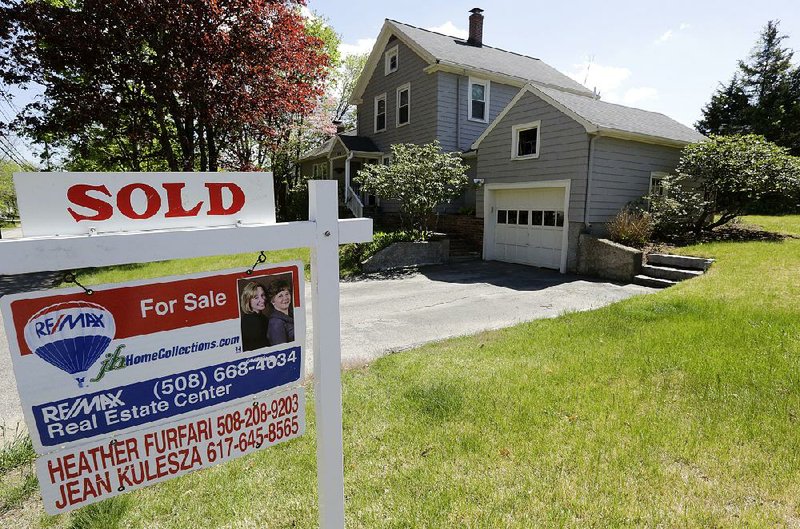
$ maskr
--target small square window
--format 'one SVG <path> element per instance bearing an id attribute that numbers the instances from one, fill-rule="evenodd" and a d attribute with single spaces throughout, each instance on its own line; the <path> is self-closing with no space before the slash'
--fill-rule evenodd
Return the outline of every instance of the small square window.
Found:
<path id="1" fill-rule="evenodd" d="M 506 224 L 507 222 L 507 210 L 498 210 L 497 215 L 497 223 L 500 224 Z"/>
<path id="2" fill-rule="evenodd" d="M 518 144 L 517 155 L 522 156 L 535 155 L 537 152 L 537 148 L 538 128 L 531 128 L 533 129 L 521 130 L 518 134 Z"/>
<path id="3" fill-rule="evenodd" d="M 543 221 L 543 211 L 538 210 L 534 210 L 533 212 L 532 210 L 532 225 L 537 226 L 541 226 Z"/>
<path id="4" fill-rule="evenodd" d="M 508 224 L 517 224 L 517 211 L 515 210 L 509 210 L 508 213 Z"/>
<path id="5" fill-rule="evenodd" d="M 529 213 L 527 210 L 523 210 L 518 212 L 518 224 L 523 225 L 528 225 Z"/>
<path id="6" fill-rule="evenodd" d="M 544 220 L 543 225 L 546 226 L 555 226 L 556 212 L 554 211 L 544 211 Z"/>

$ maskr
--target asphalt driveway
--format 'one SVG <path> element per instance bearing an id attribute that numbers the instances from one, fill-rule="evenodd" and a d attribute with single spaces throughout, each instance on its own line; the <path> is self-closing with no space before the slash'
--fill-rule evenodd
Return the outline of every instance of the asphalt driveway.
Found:
<path id="1" fill-rule="evenodd" d="M 341 283 L 341 329 L 343 366 L 350 367 L 370 362 L 386 354 L 433 341 L 500 328 L 535 319 L 554 317 L 566 311 L 578 311 L 594 309 L 638 294 L 649 293 L 653 289 L 632 285 L 618 285 L 526 266 L 495 262 L 472 262 L 423 268 L 421 271 L 382 276 Z M 12 431 L 23 421 L 13 376 L 5 331 L 0 319 L 0 425 Z M 41 286 L 21 285 L 19 281 L 7 276 L 0 279 L 0 295 L 14 291 L 39 290 Z M 307 333 L 310 354 L 313 346 L 310 328 Z M 307 302 L 308 320 L 311 326 L 310 298 Z M 314 372 L 309 362 L 307 373 Z"/>

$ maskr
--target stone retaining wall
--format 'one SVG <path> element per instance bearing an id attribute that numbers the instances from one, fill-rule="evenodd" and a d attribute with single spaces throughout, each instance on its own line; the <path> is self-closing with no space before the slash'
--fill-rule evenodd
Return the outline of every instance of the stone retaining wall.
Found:
<path id="1" fill-rule="evenodd" d="M 397 242 L 378 252 L 362 264 L 362 270 L 367 273 L 407 267 L 446 263 L 449 258 L 449 240 L 445 240 L 422 242 Z"/>
<path id="2" fill-rule="evenodd" d="M 643 255 L 641 251 L 604 239 L 600 239 L 587 234 L 581 234 L 579 239 L 578 254 L 578 265 L 577 270 L 579 274 L 587 275 L 621 282 L 630 283 L 636 275 L 641 273 Z"/>

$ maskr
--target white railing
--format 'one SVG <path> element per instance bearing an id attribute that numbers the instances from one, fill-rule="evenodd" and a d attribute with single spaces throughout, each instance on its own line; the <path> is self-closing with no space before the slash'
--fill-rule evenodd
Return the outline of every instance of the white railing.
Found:
<path id="1" fill-rule="evenodd" d="M 345 201 L 345 204 L 355 217 L 360 218 L 364 216 L 363 213 L 364 206 L 357 194 L 352 188 L 348 186 L 346 192 L 347 197 Z"/>

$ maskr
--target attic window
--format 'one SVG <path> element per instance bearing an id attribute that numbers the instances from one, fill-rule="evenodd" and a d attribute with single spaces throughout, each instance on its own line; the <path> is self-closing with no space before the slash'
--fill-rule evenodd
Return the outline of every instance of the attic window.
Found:
<path id="1" fill-rule="evenodd" d="M 469 93 L 469 98 L 468 119 L 475 121 L 488 122 L 488 112 L 490 85 L 490 81 L 481 80 L 470 78 L 468 87 Z"/>
<path id="2" fill-rule="evenodd" d="M 398 46 L 394 46 L 394 47 L 386 51 L 385 56 L 385 76 L 398 70 L 399 62 L 399 53 Z"/>
<path id="3" fill-rule="evenodd" d="M 540 140 L 540 130 L 541 120 L 529 123 L 516 125 L 512 126 L 512 151 L 511 155 L 512 159 L 523 159 L 538 158 L 539 154 Z"/>

